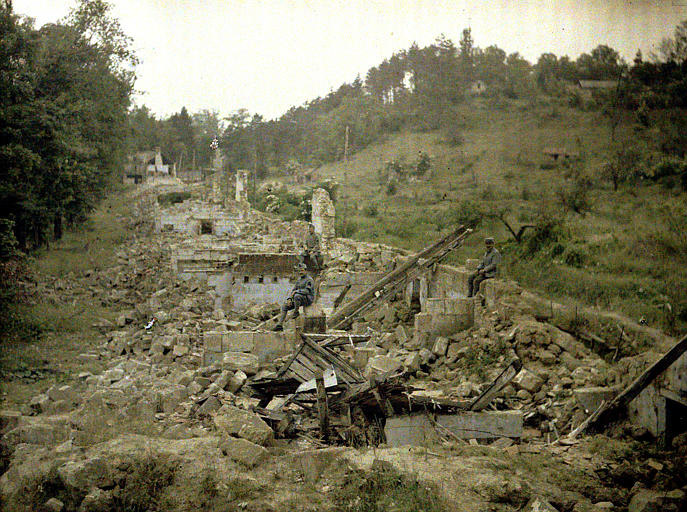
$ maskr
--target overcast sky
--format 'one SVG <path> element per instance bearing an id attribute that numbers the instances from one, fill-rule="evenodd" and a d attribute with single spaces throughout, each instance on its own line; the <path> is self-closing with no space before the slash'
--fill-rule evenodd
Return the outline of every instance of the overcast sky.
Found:
<path id="1" fill-rule="evenodd" d="M 626 0 L 452 0 L 109 0 L 125 31 L 132 37 L 141 63 L 137 70 L 137 103 L 146 105 L 159 116 L 166 116 L 186 106 L 191 112 L 212 108 L 225 114 L 242 107 L 270 118 L 277 117 L 291 107 L 327 93 L 342 83 L 351 81 L 398 50 L 408 48 L 415 40 L 422 46 L 430 44 L 441 32 L 457 43 L 464 27 L 471 27 L 475 44 L 482 48 L 495 44 L 509 53 L 518 51 L 533 63 L 543 51 L 574 58 L 600 44 L 609 44 L 630 61 L 639 47 L 647 55 L 663 37 L 671 36 L 676 25 L 687 17 L 687 0 L 630 1 Z M 37 26 L 55 21 L 67 14 L 75 0 L 13 0 L 15 12 L 35 18 Z"/>

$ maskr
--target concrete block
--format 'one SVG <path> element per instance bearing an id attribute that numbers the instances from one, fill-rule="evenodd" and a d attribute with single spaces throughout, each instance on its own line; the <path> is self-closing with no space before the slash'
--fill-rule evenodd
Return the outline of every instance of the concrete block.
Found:
<path id="1" fill-rule="evenodd" d="M 541 388 L 543 384 L 543 380 L 535 374 L 525 368 L 523 368 L 512 381 L 515 387 L 520 390 L 524 390 L 530 393 L 537 393 Z"/>
<path id="2" fill-rule="evenodd" d="M 617 389 L 606 387 L 588 387 L 576 389 L 572 392 L 579 404 L 589 413 L 593 412 L 600 406 L 603 401 L 609 402 L 617 393 Z"/>
<path id="3" fill-rule="evenodd" d="M 515 438 L 521 438 L 523 429 L 523 416 L 521 411 L 490 411 L 488 412 L 466 412 L 449 415 L 440 415 L 436 416 L 436 422 L 450 431 L 461 439 L 497 439 L 502 437 Z M 385 433 L 387 444 L 393 447 L 409 445 L 424 446 L 438 441 L 439 437 L 434 426 L 425 415 L 413 415 L 411 416 L 399 416 L 388 418 L 386 422 Z"/>

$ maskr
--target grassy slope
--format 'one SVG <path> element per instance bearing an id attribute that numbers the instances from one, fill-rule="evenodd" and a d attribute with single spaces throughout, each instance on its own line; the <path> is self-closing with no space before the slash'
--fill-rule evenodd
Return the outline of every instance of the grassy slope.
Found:
<path id="1" fill-rule="evenodd" d="M 337 213 L 354 226 L 353 238 L 376 241 L 413 249 L 425 246 L 447 228 L 446 214 L 466 199 L 489 207 L 508 205 L 512 211 L 508 218 L 516 227 L 530 220 L 542 205 L 555 209 L 555 189 L 565 181 L 563 168 L 541 169 L 542 149 L 549 147 L 580 151 L 589 170 L 596 171 L 609 154 L 610 121 L 597 112 L 584 112 L 559 106 L 511 104 L 505 109 L 494 109 L 479 101 L 463 106 L 461 127 L 466 141 L 458 148 L 445 144 L 440 133 L 402 133 L 362 151 L 348 161 L 327 165 L 318 171 L 318 178 L 334 177 L 343 185 Z M 655 327 L 667 329 L 669 322 L 664 303 L 686 302 L 687 272 L 684 262 L 674 259 L 666 248 L 678 234 L 667 229 L 661 206 L 683 203 L 686 196 L 667 191 L 659 186 L 626 186 L 617 191 L 599 181 L 590 194 L 592 211 L 583 217 L 573 213 L 566 214 L 566 225 L 570 232 L 570 244 L 587 256 L 582 268 L 574 268 L 560 262 L 518 261 L 505 243 L 510 237 L 501 222 L 487 221 L 453 258 L 453 262 L 480 256 L 483 235 L 493 234 L 501 244 L 506 256 L 505 274 L 527 287 L 564 301 L 572 299 L 604 308 L 617 310 L 637 319 L 643 316 Z M 376 175 L 387 160 L 402 158 L 412 163 L 422 149 L 432 157 L 431 177 L 427 180 L 401 184 L 395 196 L 387 196 Z M 626 122 L 618 126 L 617 139 L 632 138 L 632 126 Z"/>
<path id="2" fill-rule="evenodd" d="M 72 286 L 75 277 L 82 277 L 89 271 L 108 269 L 116 259 L 115 248 L 126 240 L 127 232 L 124 216 L 130 206 L 123 194 L 114 193 L 95 210 L 87 222 L 76 231 L 66 233 L 63 239 L 35 256 L 30 263 L 38 283 L 47 284 L 47 292 L 38 292 L 32 305 L 17 305 L 16 310 L 25 325 L 17 337 L 2 339 L 0 355 L 0 374 L 4 378 L 1 400 L 9 405 L 26 402 L 35 394 L 46 389 L 55 382 L 69 383 L 82 371 L 99 371 L 99 362 L 83 362 L 77 359 L 78 354 L 89 351 L 102 342 L 102 335 L 92 324 L 100 319 L 114 320 L 115 312 L 103 307 L 85 289 L 69 301 L 62 300 L 60 292 L 52 294 L 55 280 L 63 286 Z"/>

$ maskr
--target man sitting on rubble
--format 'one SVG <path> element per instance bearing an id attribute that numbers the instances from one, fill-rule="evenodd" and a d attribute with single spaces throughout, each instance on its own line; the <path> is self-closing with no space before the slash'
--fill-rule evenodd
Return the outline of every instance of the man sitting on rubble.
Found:
<path id="1" fill-rule="evenodd" d="M 468 281 L 468 297 L 473 297 L 475 293 L 479 291 L 480 284 L 485 280 L 496 276 L 498 272 L 498 266 L 501 261 L 501 256 L 498 250 L 494 246 L 494 239 L 490 237 L 485 239 L 485 243 L 486 251 L 478 267 L 477 271 L 469 276 Z"/>
<path id="2" fill-rule="evenodd" d="M 290 296 L 285 302 L 281 309 L 281 317 L 274 329 L 276 331 L 282 331 L 284 321 L 289 310 L 294 310 L 293 318 L 299 317 L 299 308 L 302 306 L 307 306 L 311 305 L 314 299 L 314 284 L 313 280 L 307 273 L 305 263 L 299 263 L 294 267 L 298 274 L 298 278 L 292 291 Z"/>
<path id="3" fill-rule="evenodd" d="M 318 271 L 321 267 L 321 260 L 320 239 L 316 232 L 313 224 L 309 224 L 309 232 L 305 240 L 305 248 L 300 257 L 300 262 L 305 264 L 309 258 L 312 263 L 312 266 Z"/>

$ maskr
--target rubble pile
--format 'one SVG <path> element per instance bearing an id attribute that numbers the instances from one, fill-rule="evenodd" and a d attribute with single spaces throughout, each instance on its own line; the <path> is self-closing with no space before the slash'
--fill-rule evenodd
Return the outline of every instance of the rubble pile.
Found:
<path id="1" fill-rule="evenodd" d="M 630 357 L 614 365 L 532 307 L 532 301 L 519 302 L 496 285 L 474 300 L 454 296 L 429 299 L 426 285 L 418 300 L 411 291 L 414 279 L 423 272 L 434 272 L 439 261 L 463 240 L 448 238 L 436 244 L 440 255 L 435 262 L 429 254 L 415 260 L 404 251 L 381 245 L 328 237 L 325 267 L 317 276 L 318 299 L 297 322 L 290 320 L 281 334 L 260 331 L 279 311 L 279 300 L 262 300 L 237 309 L 222 307 L 231 302 L 218 299 L 221 281 L 211 278 L 241 266 L 239 254 L 289 254 L 295 258 L 309 225 L 303 222 L 280 222 L 266 215 L 237 207 L 231 230 L 192 236 L 185 230 L 154 229 L 149 216 L 189 214 L 205 207 L 192 200 L 160 210 L 151 188 L 140 196 L 131 218 L 132 240 L 118 248 L 113 267 L 42 283 L 38 292 L 47 300 L 92 302 L 117 313 L 96 323 L 103 336 L 78 359 L 102 364 L 102 373 L 81 373 L 73 383 L 54 385 L 17 410 L 0 413 L 3 446 L 15 459 L 0 479 L 0 492 L 7 497 L 21 492 L 15 482 L 37 454 L 51 453 L 62 485 L 79 490 L 82 509 L 114 499 L 117 478 L 101 482 L 79 480 L 81 474 L 120 474 L 103 460 L 103 453 L 128 452 L 147 443 L 177 455 L 192 451 L 207 452 L 212 460 L 225 457 L 247 469 L 261 464 L 279 442 L 301 447 L 405 445 L 457 442 L 489 445 L 502 450 L 520 442 L 555 447 L 628 383 L 628 369 L 646 366 Z M 262 268 L 253 275 L 233 275 L 228 282 L 278 285 Z M 406 265 L 415 272 L 375 291 L 375 286 Z M 444 308 L 451 301 L 464 309 L 431 316 L 427 298 Z M 331 317 L 348 309 L 344 328 L 331 328 Z M 654 498 L 636 493 L 633 503 Z M 446 323 L 435 321 L 449 316 L 461 319 Z M 358 310 L 351 305 L 369 293 Z M 684 437 L 676 436 L 677 444 L 684 447 Z M 181 269 L 180 260 L 195 264 Z M 323 208 L 328 218 L 334 215 L 329 207 Z"/>

